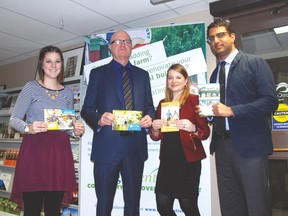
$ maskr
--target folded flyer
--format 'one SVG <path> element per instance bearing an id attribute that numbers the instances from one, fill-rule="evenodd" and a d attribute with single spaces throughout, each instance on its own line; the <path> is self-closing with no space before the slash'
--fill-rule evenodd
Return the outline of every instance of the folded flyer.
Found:
<path id="1" fill-rule="evenodd" d="M 75 109 L 44 109 L 44 120 L 47 124 L 48 122 L 48 130 L 66 130 L 73 129 L 73 121 L 77 120 L 76 119 Z"/>
<path id="2" fill-rule="evenodd" d="M 214 116 L 214 114 L 212 110 L 212 105 L 220 102 L 220 88 L 219 83 L 208 83 L 210 84 L 206 84 L 198 85 L 199 89 L 199 105 L 201 112 L 198 114 L 202 117 Z"/>
<path id="3" fill-rule="evenodd" d="M 142 117 L 142 111 L 123 110 L 113 110 L 113 114 L 114 114 L 116 118 L 112 125 L 112 130 L 119 131 L 141 131 L 141 127 L 139 123 Z"/>
<path id="4" fill-rule="evenodd" d="M 161 118 L 163 122 L 163 125 L 161 129 L 161 132 L 173 132 L 178 131 L 180 130 L 176 127 L 176 123 L 179 119 L 179 109 L 180 109 L 179 105 L 179 101 L 174 101 L 170 102 L 165 102 L 161 103 Z"/>

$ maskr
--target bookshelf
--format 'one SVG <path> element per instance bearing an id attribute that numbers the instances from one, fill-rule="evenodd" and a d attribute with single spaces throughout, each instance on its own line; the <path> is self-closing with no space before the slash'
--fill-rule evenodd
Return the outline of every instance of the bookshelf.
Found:
<path id="1" fill-rule="evenodd" d="M 17 158 L 17 154 L 19 150 L 20 146 L 22 140 L 19 133 L 18 133 L 8 125 L 9 120 L 11 112 L 17 99 L 17 97 L 22 88 L 11 88 L 11 89 L 0 90 L 0 215 L 7 216 L 11 216 L 20 215 L 21 212 L 17 205 L 9 200 L 12 187 L 15 169 Z"/>

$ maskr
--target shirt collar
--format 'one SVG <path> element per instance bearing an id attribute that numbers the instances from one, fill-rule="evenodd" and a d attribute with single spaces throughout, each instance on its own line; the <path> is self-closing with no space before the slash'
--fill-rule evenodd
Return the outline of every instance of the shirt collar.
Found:
<path id="1" fill-rule="evenodd" d="M 112 61 L 113 67 L 117 70 L 115 71 L 120 71 L 118 70 L 122 71 L 122 69 L 123 65 L 122 65 L 118 62 L 113 59 Z M 130 61 L 125 65 L 126 69 L 127 67 L 129 71 L 130 69 L 131 71 L 132 65 L 130 62 Z"/>
<path id="2" fill-rule="evenodd" d="M 232 53 L 227 56 L 225 60 L 223 60 L 223 61 L 227 62 L 225 63 L 231 65 L 231 64 L 236 55 L 238 54 L 239 50 L 237 49 L 235 49 Z M 222 62 L 222 60 L 220 61 L 218 62 Z"/>

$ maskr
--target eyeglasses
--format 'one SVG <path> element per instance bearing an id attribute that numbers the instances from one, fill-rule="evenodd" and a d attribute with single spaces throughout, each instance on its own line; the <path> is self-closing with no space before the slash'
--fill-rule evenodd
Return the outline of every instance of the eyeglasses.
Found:
<path id="1" fill-rule="evenodd" d="M 112 41 L 111 40 L 110 44 L 114 44 L 118 45 L 122 44 L 127 45 L 125 44 L 129 45 L 132 44 L 132 41 L 129 39 L 120 40 L 122 39 L 117 39 Z"/>
<path id="2" fill-rule="evenodd" d="M 206 41 L 207 43 L 211 43 L 211 42 L 215 41 L 216 36 L 218 39 L 224 38 L 223 37 L 227 34 L 229 33 L 227 32 L 219 32 L 221 33 L 217 33 L 216 35 L 209 36 Z"/>

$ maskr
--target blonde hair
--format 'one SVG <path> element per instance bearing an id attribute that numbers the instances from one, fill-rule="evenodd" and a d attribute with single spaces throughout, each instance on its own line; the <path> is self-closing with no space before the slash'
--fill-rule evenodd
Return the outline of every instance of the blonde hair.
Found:
<path id="1" fill-rule="evenodd" d="M 173 100 L 173 96 L 172 92 L 168 87 L 168 78 L 169 72 L 170 70 L 174 70 L 180 73 L 180 74 L 184 76 L 184 77 L 187 81 L 187 83 L 179 99 L 179 103 L 180 107 L 185 103 L 187 99 L 190 94 L 190 81 L 187 70 L 186 71 L 185 67 L 180 64 L 172 64 L 167 71 L 166 80 L 165 98 L 166 103 L 167 102 L 171 102 Z"/>

